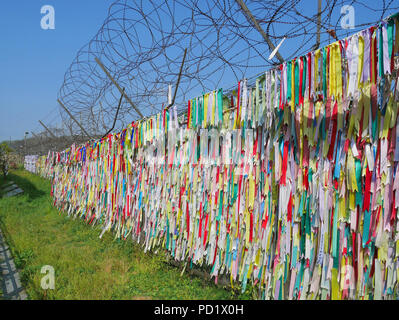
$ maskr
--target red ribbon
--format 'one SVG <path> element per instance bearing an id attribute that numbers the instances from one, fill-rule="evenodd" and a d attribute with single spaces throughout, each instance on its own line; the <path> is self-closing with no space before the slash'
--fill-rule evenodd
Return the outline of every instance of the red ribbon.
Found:
<path id="1" fill-rule="evenodd" d="M 308 98 L 310 101 L 311 97 L 311 86 L 312 82 L 311 71 L 312 71 L 311 66 L 312 59 L 311 58 L 311 53 L 308 53 L 307 56 L 308 75 Z"/>
<path id="2" fill-rule="evenodd" d="M 190 126 L 190 124 L 191 120 L 190 122 L 191 116 L 191 102 L 189 99 L 188 104 L 188 110 L 187 123 L 187 127 L 189 130 Z"/>
<path id="3" fill-rule="evenodd" d="M 250 243 L 252 243 L 253 237 L 253 211 L 251 208 L 250 213 L 250 228 L 249 239 Z"/>
<path id="4" fill-rule="evenodd" d="M 302 94 L 303 88 L 303 57 L 300 57 L 299 62 L 299 105 L 303 105 L 303 103 L 304 99 Z"/>
<path id="5" fill-rule="evenodd" d="M 208 230 L 208 222 L 209 214 L 206 214 L 205 222 L 204 227 L 204 234 L 203 245 L 205 248 L 207 238 Z"/>
<path id="6" fill-rule="evenodd" d="M 200 216 L 199 227 L 199 231 L 198 236 L 201 240 L 202 230 L 202 202 L 200 202 Z"/>
<path id="7" fill-rule="evenodd" d="M 291 191 L 290 196 L 287 209 L 287 220 L 289 223 L 292 219 L 292 215 L 293 201 L 292 193 Z"/>
<path id="8" fill-rule="evenodd" d="M 331 142 L 327 157 L 331 161 L 333 158 L 334 148 L 336 139 L 337 131 L 337 117 L 338 109 L 337 102 L 335 102 L 332 115 L 333 126 L 332 133 Z"/>
<path id="9" fill-rule="evenodd" d="M 286 176 L 288 157 L 288 152 L 289 142 L 288 140 L 284 142 L 283 158 L 282 169 L 282 174 L 280 182 L 280 184 L 285 186 L 286 184 Z"/>
<path id="10" fill-rule="evenodd" d="M 371 186 L 371 182 L 372 174 L 371 170 L 370 172 L 368 167 L 366 168 L 365 187 L 364 195 L 363 208 L 362 210 L 363 212 L 371 210 L 370 209 L 370 197 L 371 191 L 370 193 Z"/>
<path id="11" fill-rule="evenodd" d="M 239 117 L 240 101 L 240 86 L 241 82 L 239 80 L 238 85 L 237 100 L 237 118 L 236 116 L 237 122 L 237 127 L 238 125 Z"/>

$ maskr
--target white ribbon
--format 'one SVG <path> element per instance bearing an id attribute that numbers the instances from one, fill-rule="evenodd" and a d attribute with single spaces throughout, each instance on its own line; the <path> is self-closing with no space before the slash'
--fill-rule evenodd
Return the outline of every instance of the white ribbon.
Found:
<path id="1" fill-rule="evenodd" d="M 211 93 L 207 95 L 205 99 L 207 99 L 207 115 L 205 115 L 207 120 L 207 125 L 212 125 L 212 95 Z"/>
<path id="2" fill-rule="evenodd" d="M 278 87 L 278 74 L 277 70 L 274 70 L 274 109 L 277 109 L 278 107 L 278 101 L 279 103 L 278 95 L 279 93 L 277 89 Z"/>
<path id="3" fill-rule="evenodd" d="M 348 96 L 353 96 L 357 87 L 357 73 L 359 56 L 358 41 L 358 37 L 359 36 L 355 35 L 354 36 L 350 38 L 350 44 L 348 45 L 347 52 L 348 59 L 349 73 L 349 75 Z"/>
<path id="4" fill-rule="evenodd" d="M 315 69 L 315 54 L 314 50 L 311 54 L 311 80 L 310 95 L 313 100 L 315 100 L 315 95 L 314 78 L 315 76 L 317 71 Z"/>
<path id="5" fill-rule="evenodd" d="M 389 53 L 388 46 L 388 39 L 386 23 L 382 23 L 382 27 L 383 43 L 383 60 L 384 74 L 391 74 L 390 65 Z"/>
<path id="6" fill-rule="evenodd" d="M 281 101 L 284 106 L 286 104 L 287 92 L 287 65 L 286 61 L 283 65 L 283 67 L 281 77 L 282 77 L 281 80 L 280 84 L 281 86 Z"/>
<path id="7" fill-rule="evenodd" d="M 364 50 L 363 67 L 362 78 L 362 82 L 365 83 L 370 79 L 370 31 L 369 29 L 362 31 L 362 36 L 364 40 Z"/>
<path id="8" fill-rule="evenodd" d="M 243 121 L 247 120 L 246 117 L 247 108 L 248 102 L 248 96 L 247 83 L 247 79 L 244 79 L 243 84 L 243 88 L 242 105 L 242 111 L 241 116 Z"/>

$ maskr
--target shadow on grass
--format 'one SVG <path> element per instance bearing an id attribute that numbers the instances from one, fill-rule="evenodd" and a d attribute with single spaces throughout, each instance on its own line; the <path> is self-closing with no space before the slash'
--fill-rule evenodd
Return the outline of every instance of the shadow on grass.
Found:
<path id="1" fill-rule="evenodd" d="M 12 181 L 22 189 L 27 196 L 28 194 L 28 201 L 31 201 L 37 198 L 39 198 L 46 195 L 46 193 L 41 190 L 37 189 L 29 180 L 18 175 L 11 173 L 9 173 L 4 183 L 7 183 L 8 181 Z"/>
<path id="2" fill-rule="evenodd" d="M 8 230 L 8 229 L 1 216 L 0 217 L 0 230 L 2 230 L 3 236 L 5 241 L 8 246 L 10 251 L 16 268 L 20 276 L 22 285 L 25 289 L 28 285 L 32 287 L 37 294 L 40 294 L 36 288 L 35 290 L 35 284 L 32 278 L 25 276 L 26 272 L 24 269 L 26 264 L 24 255 L 23 251 L 22 253 L 16 249 L 16 246 Z M 27 299 L 30 300 L 29 294 Z M 0 297 L 1 299 L 1 294 Z"/>

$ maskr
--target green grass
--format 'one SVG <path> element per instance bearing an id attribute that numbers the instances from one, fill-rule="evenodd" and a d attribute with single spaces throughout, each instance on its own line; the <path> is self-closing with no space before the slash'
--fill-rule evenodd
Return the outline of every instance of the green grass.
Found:
<path id="1" fill-rule="evenodd" d="M 144 253 L 142 247 L 129 241 L 114 240 L 113 234 L 107 233 L 99 240 L 100 227 L 92 227 L 77 219 L 73 220 L 53 207 L 50 192 L 50 182 L 23 170 L 15 170 L 9 173 L 8 180 L 12 180 L 24 190 L 24 194 L 9 198 L 0 198 L 0 226 L 10 247 L 23 284 L 30 299 L 200 299 L 224 299 L 249 298 L 216 286 L 209 279 L 204 279 L 186 274 L 180 275 L 182 269 L 167 265 L 165 254 Z M 55 289 L 46 291 L 41 288 L 41 280 L 43 276 L 40 269 L 45 265 L 52 265 L 55 271 Z M 0 184 L 5 182 L 1 179 Z"/>
<path id="2" fill-rule="evenodd" d="M 7 182 L 3 175 L 1 173 L 0 175 L 0 200 L 3 195 L 2 186 L 7 183 Z M 0 300 L 2 300 L 3 292 L 2 288 L 2 284 L 3 278 L 2 280 L 2 275 L 0 272 Z M 4 261 L 0 256 L 0 263 L 2 263 Z"/>

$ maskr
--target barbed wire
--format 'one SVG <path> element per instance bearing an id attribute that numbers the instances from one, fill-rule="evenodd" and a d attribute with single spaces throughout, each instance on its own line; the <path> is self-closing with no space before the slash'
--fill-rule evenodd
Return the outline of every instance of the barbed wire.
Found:
<path id="1" fill-rule="evenodd" d="M 79 50 L 75 58 L 67 70 L 58 97 L 77 120 L 81 122 L 91 135 L 100 135 L 111 128 L 121 94 L 97 63 L 97 57 L 124 91 L 142 115 L 148 116 L 160 111 L 167 105 L 167 86 L 176 82 L 185 47 L 188 50 L 175 103 L 181 112 L 186 108 L 187 100 L 203 93 L 222 87 L 230 87 L 245 77 L 258 74 L 279 64 L 277 59 L 267 60 L 270 50 L 262 37 L 249 21 L 237 1 L 231 0 L 218 1 L 214 0 L 118 0 L 110 5 L 107 17 L 95 36 Z M 295 45 L 291 51 L 285 51 L 284 59 L 289 60 L 315 49 L 318 24 L 317 0 L 252 0 L 245 3 L 272 43 L 277 44 L 285 37 Z M 339 38 L 362 29 L 366 25 L 361 23 L 349 31 L 341 28 L 339 22 L 341 17 L 337 11 L 345 4 L 342 0 L 323 0 L 320 12 L 321 23 L 320 32 L 323 36 L 318 46 L 323 46 L 331 42 L 326 30 L 333 29 Z M 397 1 L 389 0 L 377 1 L 353 0 L 345 3 L 360 8 L 369 14 L 368 26 L 377 23 L 387 15 L 396 12 L 399 8 Z M 130 122 L 142 118 L 124 98 L 118 114 L 114 131 L 119 131 Z M 66 132 L 75 133 L 81 131 L 61 107 L 60 112 Z"/>

